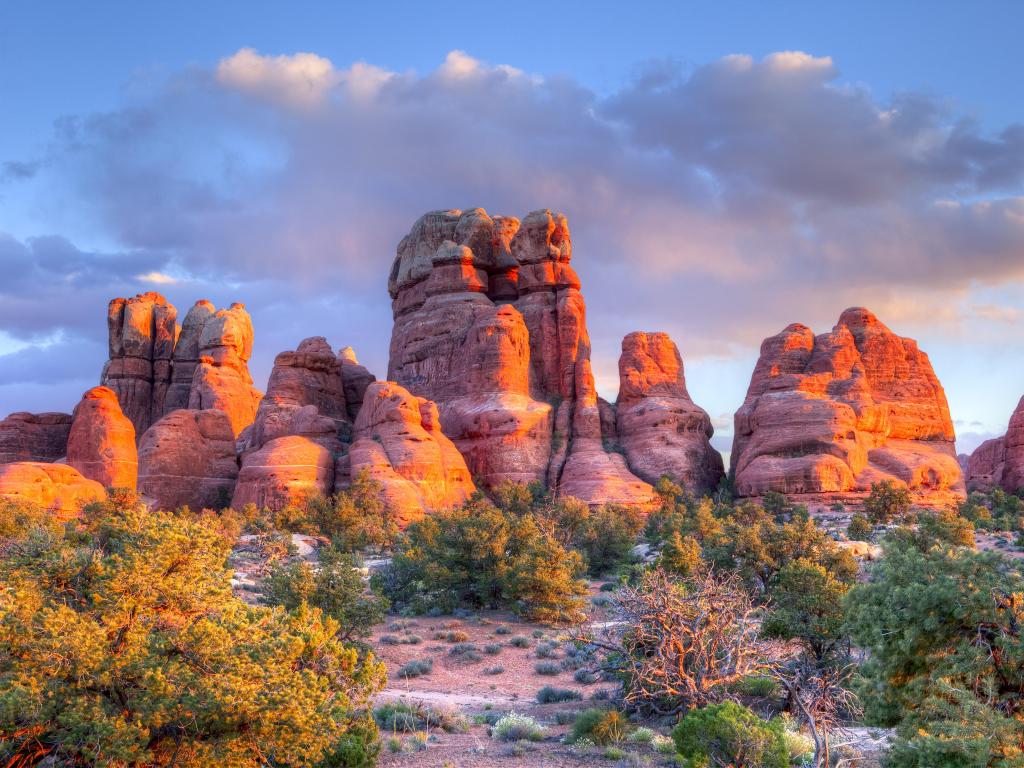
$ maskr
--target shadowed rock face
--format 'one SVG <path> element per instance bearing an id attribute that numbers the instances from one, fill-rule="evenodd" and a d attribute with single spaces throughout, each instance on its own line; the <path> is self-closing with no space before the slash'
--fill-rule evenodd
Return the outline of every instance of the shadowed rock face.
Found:
<path id="1" fill-rule="evenodd" d="M 742 495 L 759 495 L 771 490 L 787 493 L 836 493 L 868 490 L 873 482 L 892 478 L 923 494 L 962 493 L 964 486 L 954 448 L 954 433 L 945 396 L 928 359 L 913 340 L 898 337 L 866 309 L 847 309 L 831 332 L 817 336 L 806 326 L 794 324 L 764 342 L 744 403 L 735 415 L 735 435 L 731 459 L 737 491 Z"/>
<path id="2" fill-rule="evenodd" d="M 347 455 L 339 457 L 336 484 L 342 489 L 354 477 L 363 473 L 380 484 L 384 501 L 392 507 L 403 524 L 413 521 L 427 512 L 456 506 L 467 500 L 476 489 L 465 461 L 455 446 L 442 432 L 437 406 L 431 401 L 417 397 L 393 382 L 375 382 L 366 389 L 363 404 L 355 424 L 354 440 Z"/>
<path id="3" fill-rule="evenodd" d="M 73 467 L 63 464 L 32 462 L 17 462 L 0 466 L 0 497 L 36 504 L 50 510 L 63 519 L 73 517 L 80 513 L 84 504 L 102 500 L 107 496 L 103 487 L 99 482 L 84 477 Z"/>
<path id="4" fill-rule="evenodd" d="M 171 380 L 171 362 L 177 334 L 176 309 L 160 294 L 148 292 L 129 299 L 117 298 L 110 302 L 107 315 L 109 358 L 103 369 L 101 383 L 115 392 L 125 415 L 131 420 L 139 437 L 157 419 L 163 414 L 165 400 Z"/>
<path id="5" fill-rule="evenodd" d="M 624 337 L 619 365 L 620 387 L 615 410 L 618 438 L 633 472 L 649 483 L 656 483 L 661 476 L 667 475 L 683 482 L 686 488 L 698 494 L 715 490 L 724 473 L 721 455 L 709 445 L 713 430 L 708 414 L 692 402 L 686 388 L 683 363 L 677 348 L 667 334 L 635 332 Z"/>
<path id="6" fill-rule="evenodd" d="M 138 490 L 155 508 L 173 510 L 186 505 L 195 510 L 206 508 L 218 509 L 230 503 L 239 471 L 233 431 L 227 415 L 217 410 L 196 410 L 180 409 L 171 412 L 153 425 L 143 436 L 139 446 Z"/>
<path id="7" fill-rule="evenodd" d="M 1011 416 L 1006 434 L 1001 437 L 988 440 L 981 444 L 969 457 L 966 482 L 969 490 L 989 491 L 999 487 L 1010 493 L 1015 493 L 1024 487 L 1024 397 L 1022 397 Z"/>
<path id="8" fill-rule="evenodd" d="M 204 299 L 196 302 L 186 315 L 173 351 L 171 380 L 164 404 L 164 414 L 180 409 L 188 407 L 193 378 L 200 359 L 200 342 L 204 326 L 216 313 L 216 309 L 212 303 Z"/>
<path id="9" fill-rule="evenodd" d="M 116 393 L 109 388 L 100 386 L 87 391 L 75 409 L 67 447 L 67 464 L 75 468 L 86 478 L 99 482 L 103 487 L 136 488 L 138 461 L 134 425 L 122 412 Z"/>
<path id="10" fill-rule="evenodd" d="M 437 403 L 443 430 L 464 453 L 470 470 L 490 487 L 504 480 L 540 481 L 564 495 L 574 495 L 592 504 L 619 502 L 652 504 L 655 496 L 650 486 L 630 472 L 622 456 L 603 449 L 601 417 L 589 361 L 590 345 L 579 280 L 571 266 L 572 244 L 566 217 L 548 210 L 533 211 L 521 221 L 510 217 L 490 217 L 483 209 L 435 211 L 420 218 L 399 245 L 389 281 L 394 318 L 388 377 L 415 394 Z"/>
<path id="11" fill-rule="evenodd" d="M 0 421 L 0 464 L 4 464 L 22 461 L 37 462 L 52 462 L 66 456 L 68 437 L 71 429 L 72 415 L 64 413 L 43 413 L 35 414 L 24 412 L 17 412 Z"/>

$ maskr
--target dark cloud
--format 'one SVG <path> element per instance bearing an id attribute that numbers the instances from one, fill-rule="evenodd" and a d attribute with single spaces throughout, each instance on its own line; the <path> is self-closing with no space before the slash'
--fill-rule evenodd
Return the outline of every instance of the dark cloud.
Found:
<path id="1" fill-rule="evenodd" d="M 256 379 L 264 376 L 275 353 L 314 333 L 355 347 L 376 372 L 383 372 L 390 326 L 385 281 L 396 244 L 419 214 L 440 207 L 476 206 L 516 216 L 546 205 L 569 215 L 588 303 L 598 371 L 613 372 L 621 335 L 638 328 L 671 331 L 687 356 L 750 354 L 762 338 L 796 319 L 825 330 L 847 305 L 867 304 L 899 331 L 963 324 L 977 286 L 1007 286 L 1024 279 L 1024 125 L 1011 125 L 991 135 L 942 100 L 911 92 L 882 101 L 864 87 L 843 83 L 833 62 L 797 53 L 775 54 L 759 61 L 737 55 L 688 70 L 668 62 L 649 67 L 615 93 L 600 95 L 567 78 L 542 78 L 454 53 L 435 71 L 425 74 L 388 72 L 363 63 L 344 70 L 313 54 L 269 58 L 243 50 L 212 71 L 186 71 L 155 93 L 118 111 L 61 119 L 36 175 L 41 215 L 87 223 L 122 248 L 119 254 L 83 253 L 62 239 L 0 240 L 0 259 L 13 278 L 0 289 L 0 328 L 21 338 L 88 326 L 88 338 L 101 338 L 105 301 L 112 295 L 162 287 L 182 311 L 199 296 L 249 304 L 257 327 Z M 160 286 L 137 277 L 153 273 L 179 280 Z M 739 403 L 711 403 L 717 413 Z"/>

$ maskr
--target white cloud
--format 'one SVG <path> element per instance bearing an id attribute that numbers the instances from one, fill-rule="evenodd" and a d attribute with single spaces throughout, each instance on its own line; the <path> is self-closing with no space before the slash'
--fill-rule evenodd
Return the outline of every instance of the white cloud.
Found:
<path id="1" fill-rule="evenodd" d="M 157 271 L 153 271 L 136 276 L 136 279 L 140 281 L 157 285 L 172 285 L 178 283 L 178 279 L 175 278 Z"/>
<path id="2" fill-rule="evenodd" d="M 330 60 L 312 53 L 298 53 L 291 55 L 265 56 L 250 48 L 243 48 L 231 56 L 221 60 L 216 71 L 217 80 L 226 86 L 263 96 L 290 106 L 309 107 L 321 103 L 327 95 L 342 79 Z"/>

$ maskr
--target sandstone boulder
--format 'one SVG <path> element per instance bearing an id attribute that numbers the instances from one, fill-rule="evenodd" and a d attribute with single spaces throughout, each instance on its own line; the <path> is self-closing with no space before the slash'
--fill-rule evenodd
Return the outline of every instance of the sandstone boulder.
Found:
<path id="1" fill-rule="evenodd" d="M 615 410 L 618 438 L 633 474 L 650 483 L 655 483 L 664 475 L 669 475 L 697 494 L 714 491 L 724 473 L 722 457 L 709 443 L 713 430 L 709 416 L 691 400 L 686 387 L 682 360 L 677 348 L 667 334 L 635 332 L 624 337 L 619 364 L 620 387 Z"/>
<path id="2" fill-rule="evenodd" d="M 79 514 L 84 504 L 103 500 L 107 495 L 101 483 L 84 477 L 73 467 L 63 464 L 32 462 L 16 462 L 9 464 L 0 465 L 0 497 L 36 504 L 50 510 L 63 519 L 71 518 Z"/>
<path id="3" fill-rule="evenodd" d="M 171 362 L 177 334 L 176 310 L 160 293 L 148 292 L 129 299 L 117 298 L 110 302 L 107 314 L 109 358 L 103 369 L 101 383 L 116 393 L 123 412 L 132 422 L 139 437 L 162 413 L 171 378 Z"/>
<path id="4" fill-rule="evenodd" d="M 380 484 L 384 500 L 404 523 L 420 518 L 425 512 L 455 506 L 467 500 L 476 489 L 459 449 L 442 433 L 437 406 L 433 402 L 413 395 L 397 384 L 385 381 L 372 383 L 366 390 L 363 404 L 355 424 L 354 440 L 347 455 L 340 458 L 338 464 L 338 484 L 341 488 L 353 477 L 363 473 Z"/>
<path id="5" fill-rule="evenodd" d="M 199 362 L 194 371 L 188 405 L 189 409 L 196 410 L 214 409 L 223 411 L 227 415 L 236 436 L 253 423 L 262 394 L 254 386 L 248 368 L 253 346 L 253 329 L 251 320 L 243 304 L 236 303 L 226 310 L 219 310 L 203 324 L 199 340 Z"/>
<path id="6" fill-rule="evenodd" d="M 928 359 L 913 340 L 898 337 L 866 309 L 846 309 L 831 333 L 815 336 L 807 326 L 795 324 L 763 342 L 745 402 L 735 415 L 735 433 L 731 460 L 737 491 L 742 495 L 759 495 L 771 490 L 789 494 L 867 491 L 872 483 L 888 479 L 904 483 L 914 491 L 936 498 L 962 494 L 964 486 L 954 448 L 954 433 L 945 396 Z"/>
<path id="7" fill-rule="evenodd" d="M 1009 493 L 1016 493 L 1024 487 L 1024 397 L 1022 397 L 1011 417 L 1006 434 L 998 438 L 988 440 L 979 445 L 969 457 L 966 478 L 968 490 L 986 492 L 1000 487 Z"/>
<path id="8" fill-rule="evenodd" d="M 206 508 L 219 509 L 228 505 L 231 501 L 239 469 L 232 426 L 226 414 L 217 410 L 181 410 L 170 412 L 146 431 L 139 444 L 138 490 L 155 508 L 173 510 L 186 505 L 195 510 Z"/>
<path id="9" fill-rule="evenodd" d="M 104 487 L 114 487 L 136 489 L 138 462 L 134 425 L 122 412 L 117 394 L 109 388 L 100 386 L 87 391 L 75 409 L 67 447 L 67 464 L 75 468 L 85 477 L 98 482 Z"/>
<path id="10" fill-rule="evenodd" d="M 329 450 L 322 445 L 306 437 L 291 435 L 273 439 L 244 458 L 232 500 L 232 508 L 240 509 L 249 503 L 276 511 L 289 505 L 317 495 L 328 495 L 333 491 L 335 459 Z"/>
<path id="11" fill-rule="evenodd" d="M 58 413 L 43 413 L 35 414 L 24 412 L 17 412 L 0 421 L 0 464 L 23 461 L 36 462 L 53 462 L 65 456 L 67 452 L 67 444 L 72 422 L 72 414 Z"/>

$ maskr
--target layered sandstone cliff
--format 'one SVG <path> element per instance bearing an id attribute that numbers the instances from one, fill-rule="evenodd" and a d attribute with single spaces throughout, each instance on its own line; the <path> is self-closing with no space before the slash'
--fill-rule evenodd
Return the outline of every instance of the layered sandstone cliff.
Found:
<path id="1" fill-rule="evenodd" d="M 421 217 L 400 244 L 389 281 L 394 318 L 388 378 L 438 405 L 442 428 L 464 454 L 470 471 L 490 488 L 505 480 L 542 482 L 559 494 L 576 496 L 591 504 L 618 503 L 649 505 L 655 501 L 652 487 L 630 470 L 623 456 L 605 447 L 600 409 L 590 366 L 590 344 L 579 280 L 571 266 L 572 244 L 566 217 L 548 210 L 534 211 L 522 219 L 489 216 L 483 209 L 435 211 Z"/>
<path id="2" fill-rule="evenodd" d="M 1000 437 L 985 441 L 972 453 L 969 459 L 966 479 L 968 490 L 989 491 L 999 487 L 1012 494 L 1024 489 L 1024 397 L 1022 397 L 1011 416 L 1006 434 Z"/>
<path id="3" fill-rule="evenodd" d="M 789 494 L 866 491 L 874 481 L 895 480 L 922 494 L 962 493 L 964 486 L 954 448 L 954 434 L 945 395 L 928 359 L 913 340 L 897 336 L 866 309 L 846 309 L 831 332 L 817 336 L 807 327 L 796 323 L 764 342 L 744 403 L 735 415 L 735 433 L 731 461 L 737 491 L 742 495 L 759 495 L 771 490 Z"/>
<path id="4" fill-rule="evenodd" d="M 52 412 L 35 414 L 24 412 L 17 412 L 0 421 L 0 465 L 19 461 L 42 462 L 53 462 L 65 456 L 67 452 L 67 444 L 72 422 L 71 414 Z"/>

